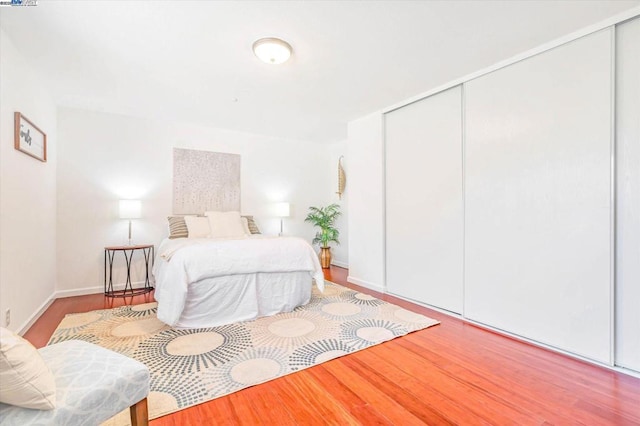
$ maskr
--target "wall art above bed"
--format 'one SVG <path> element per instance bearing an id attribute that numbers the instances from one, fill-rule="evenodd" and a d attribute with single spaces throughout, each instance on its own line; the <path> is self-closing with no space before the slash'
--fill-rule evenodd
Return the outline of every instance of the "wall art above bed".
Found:
<path id="1" fill-rule="evenodd" d="M 240 211 L 240 155 L 196 150 L 174 148 L 173 153 L 173 214 L 201 214 L 206 211 Z"/>

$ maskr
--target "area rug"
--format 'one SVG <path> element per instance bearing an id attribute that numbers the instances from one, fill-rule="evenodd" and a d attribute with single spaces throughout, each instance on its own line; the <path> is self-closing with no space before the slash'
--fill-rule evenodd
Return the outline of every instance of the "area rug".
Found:
<path id="1" fill-rule="evenodd" d="M 151 390 L 148 399 L 150 420 L 258 384 L 262 383 L 395 338 L 417 330 L 436 325 L 437 321 L 367 295 L 327 281 L 324 293 L 319 293 L 315 287 L 310 303 L 291 312 L 250 321 L 203 329 L 174 329 L 160 322 L 156 316 L 156 303 L 152 303 L 67 315 L 51 337 L 49 344 L 75 339 L 91 342 L 138 360 L 146 365 L 151 373 Z M 128 409 L 107 423 L 111 425 L 129 424 Z"/>

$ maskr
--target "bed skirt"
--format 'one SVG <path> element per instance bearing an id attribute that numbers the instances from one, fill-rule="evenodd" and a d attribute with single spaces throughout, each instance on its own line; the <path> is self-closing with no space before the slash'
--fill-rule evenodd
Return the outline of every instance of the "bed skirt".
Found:
<path id="1" fill-rule="evenodd" d="M 307 304 L 310 300 L 312 288 L 312 279 L 308 271 L 299 272 L 269 273 L 240 274 L 206 279 L 190 284 L 183 311 L 175 328 L 201 328 L 218 326 L 238 322 L 251 320 L 264 316 L 268 316 L 283 312 L 289 312 L 299 306 Z"/>

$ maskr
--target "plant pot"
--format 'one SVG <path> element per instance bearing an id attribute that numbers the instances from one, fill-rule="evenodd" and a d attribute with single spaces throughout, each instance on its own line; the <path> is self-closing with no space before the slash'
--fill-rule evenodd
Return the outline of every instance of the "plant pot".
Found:
<path id="1" fill-rule="evenodd" d="M 329 247 L 321 247 L 321 251 L 319 256 L 320 258 L 321 268 L 326 269 L 330 268 L 331 260 L 331 248 Z"/>

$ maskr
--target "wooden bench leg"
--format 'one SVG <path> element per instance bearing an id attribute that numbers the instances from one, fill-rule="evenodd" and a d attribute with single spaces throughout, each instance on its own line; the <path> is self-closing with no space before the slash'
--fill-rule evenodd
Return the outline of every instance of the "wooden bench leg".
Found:
<path id="1" fill-rule="evenodd" d="M 131 422 L 132 426 L 148 426 L 148 415 L 147 398 L 146 398 L 133 405 L 130 408 L 130 412 Z"/>

